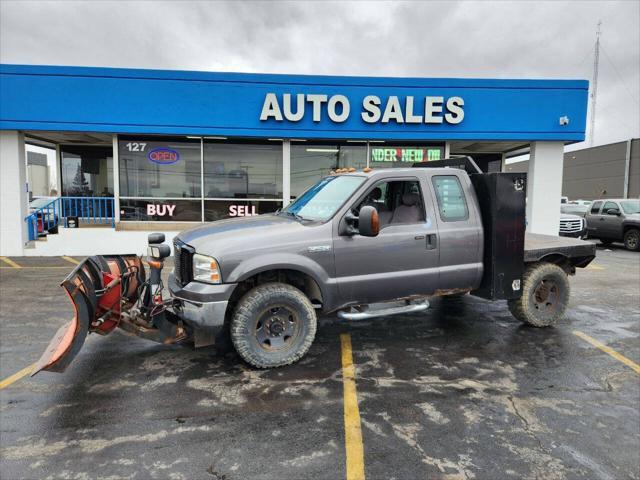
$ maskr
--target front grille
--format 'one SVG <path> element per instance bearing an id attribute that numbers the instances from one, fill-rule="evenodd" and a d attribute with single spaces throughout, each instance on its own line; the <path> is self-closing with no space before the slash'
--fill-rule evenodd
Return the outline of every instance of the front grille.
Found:
<path id="1" fill-rule="evenodd" d="M 188 245 L 178 240 L 174 240 L 174 274 L 177 281 L 183 286 L 192 281 L 193 276 L 192 271 L 192 257 L 195 250 Z"/>
<path id="2" fill-rule="evenodd" d="M 578 232 L 582 230 L 582 219 L 577 219 L 575 220 L 560 220 L 560 233 L 573 233 Z"/>

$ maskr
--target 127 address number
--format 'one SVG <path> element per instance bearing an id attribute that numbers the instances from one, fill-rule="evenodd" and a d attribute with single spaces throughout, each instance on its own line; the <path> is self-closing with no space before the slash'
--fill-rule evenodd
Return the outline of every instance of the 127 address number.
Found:
<path id="1" fill-rule="evenodd" d="M 128 143 L 124 145 L 127 147 L 128 151 L 133 152 L 144 152 L 146 148 L 147 144 L 148 143 L 132 142 L 128 142 Z"/>

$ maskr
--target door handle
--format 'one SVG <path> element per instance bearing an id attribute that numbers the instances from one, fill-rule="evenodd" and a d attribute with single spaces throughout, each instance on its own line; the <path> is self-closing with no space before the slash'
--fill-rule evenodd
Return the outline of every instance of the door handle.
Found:
<path id="1" fill-rule="evenodd" d="M 416 240 L 420 240 L 425 239 L 425 236 L 423 235 L 418 235 L 413 238 Z"/>
<path id="2" fill-rule="evenodd" d="M 437 248 L 437 234 L 428 234 L 426 240 L 426 249 L 429 250 L 433 250 Z"/>
<path id="3" fill-rule="evenodd" d="M 603 221 L 606 220 L 602 217 L 601 216 L 599 220 L 601 221 Z"/>

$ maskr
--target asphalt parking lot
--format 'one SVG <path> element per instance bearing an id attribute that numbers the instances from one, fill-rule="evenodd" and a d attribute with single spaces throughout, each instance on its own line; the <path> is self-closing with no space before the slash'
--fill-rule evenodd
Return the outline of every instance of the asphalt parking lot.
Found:
<path id="1" fill-rule="evenodd" d="M 640 254 L 614 247 L 599 250 L 594 264 L 571 279 L 572 300 L 566 319 L 553 330 L 523 327 L 511 317 L 504 302 L 491 303 L 472 297 L 434 301 L 427 313 L 348 323 L 332 317 L 323 319 L 311 352 L 297 365 L 263 372 L 245 366 L 235 354 L 220 355 L 212 348 L 196 350 L 188 346 L 161 346 L 118 332 L 103 338 L 91 334 L 78 358 L 64 374 L 44 373 L 5 384 L 0 392 L 1 478 L 76 479 L 110 478 L 163 479 L 337 479 L 347 477 L 347 453 L 358 452 L 351 433 L 345 443 L 345 421 L 351 421 L 343 380 L 346 338 L 351 342 L 366 479 L 489 479 L 518 478 L 551 479 L 640 479 L 640 370 L 634 369 L 640 361 Z M 69 319 L 73 312 L 58 284 L 73 266 L 70 258 L 4 258 L 0 271 L 0 379 L 5 379 L 36 361 L 59 326 Z M 608 353 L 588 342 L 591 338 L 609 347 Z"/>

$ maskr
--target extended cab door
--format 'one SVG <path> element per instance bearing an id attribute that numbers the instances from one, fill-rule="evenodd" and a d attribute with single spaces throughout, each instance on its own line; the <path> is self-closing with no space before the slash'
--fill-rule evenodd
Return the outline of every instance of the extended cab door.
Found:
<path id="1" fill-rule="evenodd" d="M 439 289 L 443 291 L 462 289 L 474 289 L 479 286 L 483 271 L 483 234 L 481 218 L 478 209 L 474 191 L 469 178 L 462 170 L 452 169 L 450 173 L 443 174 L 434 172 L 429 176 L 433 194 L 433 201 L 436 206 L 439 237 L 439 262 L 440 268 Z"/>
<path id="2" fill-rule="evenodd" d="M 349 206 L 356 214 L 363 205 L 374 205 L 379 213 L 381 226 L 379 236 L 371 237 L 339 235 L 339 225 L 347 211 L 336 217 L 334 227 L 334 247 L 336 279 L 341 300 L 346 303 L 371 303 L 416 295 L 424 295 L 434 292 L 438 287 L 438 252 L 439 242 L 434 210 L 423 174 L 415 177 L 385 177 L 368 186 L 364 193 Z"/>

